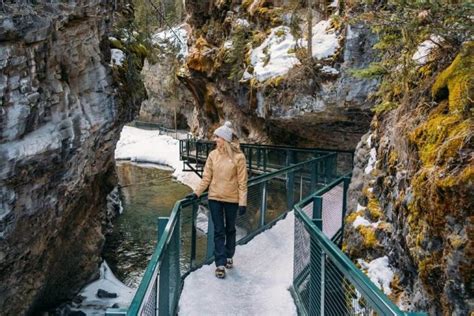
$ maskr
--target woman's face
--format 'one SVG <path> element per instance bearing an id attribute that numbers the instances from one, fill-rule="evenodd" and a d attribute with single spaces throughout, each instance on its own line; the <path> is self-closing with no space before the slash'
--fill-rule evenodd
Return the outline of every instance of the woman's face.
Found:
<path id="1" fill-rule="evenodd" d="M 216 142 L 217 148 L 222 148 L 224 145 L 225 140 L 222 138 L 216 135 L 214 135 L 214 141 Z"/>

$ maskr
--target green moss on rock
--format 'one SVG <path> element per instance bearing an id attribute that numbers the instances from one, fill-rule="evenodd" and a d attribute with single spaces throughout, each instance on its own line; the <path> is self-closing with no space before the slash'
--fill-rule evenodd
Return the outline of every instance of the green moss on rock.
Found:
<path id="1" fill-rule="evenodd" d="M 472 108 L 472 101 L 474 98 L 473 82 L 472 75 L 474 68 L 474 42 L 472 41 L 465 44 L 461 51 L 457 56 L 449 67 L 440 74 L 432 87 L 432 96 L 436 99 L 444 99 L 448 94 L 450 112 L 454 112 L 458 111 L 465 112 L 467 109 Z"/>

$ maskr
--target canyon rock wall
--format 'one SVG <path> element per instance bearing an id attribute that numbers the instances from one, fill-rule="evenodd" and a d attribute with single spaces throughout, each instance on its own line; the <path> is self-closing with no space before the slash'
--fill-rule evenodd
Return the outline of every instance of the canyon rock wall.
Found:
<path id="1" fill-rule="evenodd" d="M 113 23 L 114 2 L 102 0 L 88 1 L 70 1 L 66 3 L 40 4 L 4 3 L 0 17 L 0 282 L 0 310 L 7 315 L 20 315 L 46 309 L 76 293 L 98 270 L 103 241 L 102 226 L 105 214 L 106 196 L 116 184 L 114 165 L 114 148 L 124 122 L 131 119 L 137 111 L 139 102 L 123 102 L 116 97 L 118 90 L 114 84 L 109 66 L 110 52 L 107 38 Z"/>

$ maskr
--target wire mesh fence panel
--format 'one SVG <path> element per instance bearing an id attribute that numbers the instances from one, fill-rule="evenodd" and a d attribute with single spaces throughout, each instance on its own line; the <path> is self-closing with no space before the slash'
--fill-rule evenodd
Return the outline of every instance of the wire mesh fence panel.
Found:
<path id="1" fill-rule="evenodd" d="M 294 288 L 307 312 L 309 308 L 309 290 L 308 288 L 309 282 L 310 244 L 310 238 L 309 233 L 305 230 L 303 222 L 295 216 L 294 239 L 294 249 L 293 282 Z"/>
<path id="2" fill-rule="evenodd" d="M 311 175 L 308 169 L 309 164 L 304 166 L 303 166 L 298 170 L 294 172 L 294 184 L 293 191 L 294 205 L 300 201 L 312 193 L 311 180 Z"/>
<path id="3" fill-rule="evenodd" d="M 247 237 L 251 237 L 267 223 L 272 222 L 314 191 L 330 183 L 337 175 L 342 173 L 347 163 L 347 158 L 342 158 L 338 155 L 333 154 L 314 163 L 301 164 L 284 173 L 278 173 L 270 177 L 266 176 L 255 181 L 266 181 L 248 186 L 247 213 L 236 220 L 237 240 Z M 205 197 L 192 204 L 188 202 L 181 204 L 169 241 L 164 248 L 163 258 L 161 264 L 165 267 L 161 285 L 156 277 L 153 291 L 162 286 L 162 300 L 160 305 L 160 295 L 148 296 L 144 315 L 154 315 L 157 304 L 168 310 L 159 311 L 163 314 L 173 314 L 177 305 L 183 278 L 193 269 L 209 261 L 213 254 L 213 227 L 209 210 L 208 199 Z M 312 313 L 317 310 L 327 311 L 331 315 L 346 315 L 345 311 L 355 311 L 356 315 L 365 315 L 365 302 L 346 279 L 338 272 L 335 265 L 327 259 L 324 263 L 324 254 L 320 248 L 315 247 L 314 238 L 307 230 L 302 221 L 295 217 L 294 287 L 306 310 Z M 248 163 L 249 177 L 271 172 L 321 156 L 326 156 L 330 153 L 310 150 L 248 145 L 243 144 L 242 148 Z M 340 201 L 342 186 L 338 186 L 324 195 L 322 212 L 323 230 L 327 235 L 332 235 L 342 222 L 342 205 Z M 189 140 L 180 143 L 181 155 L 189 157 L 188 163 L 195 163 L 196 169 L 202 168 L 209 154 L 216 145 L 212 142 Z M 314 268 L 314 261 L 320 257 L 320 271 L 324 266 L 331 274 L 326 286 L 315 292 L 315 284 L 322 282 L 322 273 Z M 313 203 L 308 203 L 302 210 L 309 218 L 313 218 Z M 330 295 L 325 298 L 320 295 L 326 292 Z"/>
<path id="4" fill-rule="evenodd" d="M 303 151 L 299 150 L 295 150 L 294 161 L 294 163 L 298 163 L 302 162 L 307 161 L 320 156 L 321 154 L 315 151 L 305 150 Z"/>
<path id="5" fill-rule="evenodd" d="M 267 198 L 266 202 L 267 208 L 265 215 L 265 223 L 268 223 L 274 220 L 279 216 L 284 213 L 287 209 L 286 180 L 282 177 L 276 177 L 267 181 Z"/>
<path id="6" fill-rule="evenodd" d="M 214 237 L 209 235 L 209 225 L 211 216 L 209 208 L 209 204 L 207 198 L 205 198 L 181 209 L 182 222 L 181 243 L 182 247 L 180 259 L 182 261 L 181 266 L 181 273 L 182 275 L 201 265 L 207 261 L 207 248 L 208 242 Z"/>
<path id="7" fill-rule="evenodd" d="M 153 286 L 148 296 L 145 300 L 142 310 L 140 314 L 142 316 L 155 316 L 156 314 L 157 307 L 158 287 L 159 278 L 158 278 L 153 282 Z"/>
<path id="8" fill-rule="evenodd" d="M 342 226 L 343 217 L 342 219 L 343 195 L 344 193 L 342 184 L 336 186 L 327 192 L 323 194 L 322 211 L 323 227 L 323 231 L 330 240 L 337 232 Z"/>
<path id="9" fill-rule="evenodd" d="M 181 242 L 180 265 L 181 273 L 184 273 L 190 269 L 191 267 L 192 256 L 194 251 L 193 247 L 193 234 L 195 239 L 196 231 L 193 232 L 194 227 L 193 226 L 193 204 L 187 206 L 181 207 L 180 216 L 180 229 L 181 237 L 180 235 Z"/>
<path id="10" fill-rule="evenodd" d="M 262 188 L 262 184 L 256 184 L 248 187 L 247 198 L 247 209 L 246 213 L 242 216 L 238 215 L 236 220 L 237 242 L 259 228 L 259 221 L 261 212 Z"/>
<path id="11" fill-rule="evenodd" d="M 170 310 L 169 315 L 173 314 L 174 305 L 178 298 L 180 293 L 181 281 L 181 277 L 182 275 L 180 267 L 180 251 L 181 245 L 180 230 L 180 226 L 176 225 L 173 231 L 170 242 L 168 250 L 169 258 L 169 304 Z M 177 214 L 180 216 L 180 213 Z"/>
<path id="12" fill-rule="evenodd" d="M 349 152 L 339 152 L 337 155 L 337 164 L 336 162 L 337 168 L 337 175 L 340 176 L 346 175 L 348 173 L 352 171 L 353 167 L 353 153 Z"/>
<path id="13" fill-rule="evenodd" d="M 325 279 L 325 315 L 335 316 L 342 315 L 366 315 L 368 316 L 377 315 L 376 311 L 372 308 L 368 302 L 352 283 L 350 280 L 349 281 L 328 256 L 325 262 L 325 272 L 326 270 Z"/>
<path id="14" fill-rule="evenodd" d="M 281 168 L 286 165 L 287 161 L 287 157 L 286 152 L 281 150 L 275 149 L 267 149 L 266 151 L 267 165 L 267 170 L 269 171 L 273 171 Z"/>
<path id="15" fill-rule="evenodd" d="M 195 247 L 196 251 L 196 255 L 195 262 L 193 268 L 202 265 L 206 261 L 207 251 L 207 246 L 208 238 L 213 238 L 213 236 L 209 236 L 209 223 L 211 215 L 207 198 L 206 200 L 201 201 L 197 207 L 197 211 L 195 219 L 196 233 L 196 245 Z"/>

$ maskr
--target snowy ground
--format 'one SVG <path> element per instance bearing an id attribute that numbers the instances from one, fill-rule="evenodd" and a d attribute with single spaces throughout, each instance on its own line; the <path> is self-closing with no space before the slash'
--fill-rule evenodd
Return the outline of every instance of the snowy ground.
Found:
<path id="1" fill-rule="evenodd" d="M 289 291 L 293 276 L 294 228 L 294 216 L 291 211 L 285 219 L 279 222 L 272 228 L 254 238 L 250 243 L 237 247 L 234 259 L 234 269 L 228 270 L 225 280 L 217 279 L 214 275 L 215 265 L 206 265 L 192 273 L 185 279 L 183 291 L 179 303 L 179 315 L 297 315 L 296 307 Z"/>
<path id="2" fill-rule="evenodd" d="M 182 172 L 183 164 L 179 159 L 179 141 L 169 136 L 163 135 L 157 130 L 147 130 L 126 126 L 124 126 L 119 140 L 116 147 L 115 156 L 115 160 L 130 160 L 134 162 L 149 163 L 157 164 L 157 167 L 162 166 L 170 167 L 175 170 L 173 175 L 176 179 L 184 184 L 189 186 L 194 189 L 201 180 L 194 172 Z"/>
<path id="3" fill-rule="evenodd" d="M 80 310 L 89 316 L 96 315 L 104 315 L 106 309 L 114 305 L 118 307 L 124 308 L 128 307 L 133 298 L 136 290 L 128 287 L 118 280 L 114 275 L 105 261 L 104 261 L 100 268 L 100 278 L 87 286 L 81 291 L 80 295 L 86 298 L 81 303 L 79 308 L 72 308 L 71 310 L 76 311 Z M 117 298 L 98 298 L 96 295 L 99 288 L 108 292 L 117 294 Z"/>

